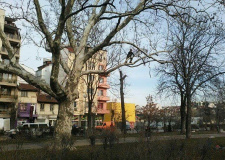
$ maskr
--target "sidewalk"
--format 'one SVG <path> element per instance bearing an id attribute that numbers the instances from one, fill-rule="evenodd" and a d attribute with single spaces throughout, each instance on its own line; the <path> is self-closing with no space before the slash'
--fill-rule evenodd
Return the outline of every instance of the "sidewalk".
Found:
<path id="1" fill-rule="evenodd" d="M 0 151 L 7 151 L 18 150 L 35 149 L 40 149 L 48 146 L 51 143 L 25 143 L 23 144 L 15 144 L 1 145 L 0 147 Z M 176 135 L 172 136 L 153 136 L 150 141 L 161 140 L 170 140 L 181 139 L 185 139 L 185 135 Z M 221 137 L 225 137 L 225 133 L 222 133 L 218 134 L 206 134 L 192 135 L 192 138 L 212 138 Z M 119 139 L 119 143 L 127 143 L 138 142 L 142 139 L 138 137 L 128 137 L 126 138 L 121 138 Z M 90 145 L 90 143 L 89 139 L 85 139 L 83 140 L 76 140 L 74 145 L 75 147 L 80 146 L 86 146 Z M 96 139 L 96 145 L 100 145 L 102 144 L 102 140 L 100 139 Z M 146 140 L 146 138 L 143 139 Z"/>

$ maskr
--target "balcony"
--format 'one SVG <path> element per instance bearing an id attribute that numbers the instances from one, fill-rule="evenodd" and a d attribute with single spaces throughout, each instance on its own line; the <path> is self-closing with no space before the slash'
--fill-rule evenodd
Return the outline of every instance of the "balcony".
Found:
<path id="1" fill-rule="evenodd" d="M 111 87 L 106 83 L 99 83 L 98 87 L 100 88 L 104 88 L 109 89 Z"/>
<path id="2" fill-rule="evenodd" d="M 6 34 L 7 38 L 11 41 L 20 43 L 20 36 L 15 34 L 7 33 Z"/>
<path id="3" fill-rule="evenodd" d="M 106 96 L 98 96 L 98 100 L 101 101 L 109 101 L 110 99 L 110 97 Z"/>
<path id="4" fill-rule="evenodd" d="M 15 103 L 18 97 L 18 95 L 6 95 L 0 94 L 0 102 L 10 102 Z"/>
<path id="5" fill-rule="evenodd" d="M 99 114 L 105 114 L 110 113 L 110 111 L 106 109 L 102 109 L 98 108 L 96 113 Z"/>
<path id="6" fill-rule="evenodd" d="M 18 85 L 16 84 L 17 80 L 13 78 L 11 79 L 6 79 L 0 78 L 0 85 L 3 85 L 15 87 Z"/>
<path id="7" fill-rule="evenodd" d="M 14 30 L 18 30 L 18 29 L 14 23 L 8 23 L 6 20 L 5 22 L 5 26 L 4 24 L 5 28 L 13 29 Z"/>
<path id="8" fill-rule="evenodd" d="M 10 111 L 7 109 L 1 109 L 0 107 L 0 118 L 10 118 Z"/>
<path id="9" fill-rule="evenodd" d="M 8 50 L 7 52 L 6 48 L 2 47 L 0 51 L 2 53 L 0 54 L 7 55 L 8 55 Z M 19 48 L 13 48 L 13 53 L 16 54 L 16 57 L 19 57 Z"/>

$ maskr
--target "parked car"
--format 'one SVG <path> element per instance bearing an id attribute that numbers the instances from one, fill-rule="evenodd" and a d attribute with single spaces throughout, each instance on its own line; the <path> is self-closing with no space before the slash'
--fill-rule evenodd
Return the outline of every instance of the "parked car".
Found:
<path id="1" fill-rule="evenodd" d="M 131 128 L 129 124 L 126 124 L 126 129 L 127 131 L 131 131 Z"/>
<path id="2" fill-rule="evenodd" d="M 127 131 L 131 131 L 130 122 L 126 121 L 126 129 Z"/>
<path id="3" fill-rule="evenodd" d="M 95 127 L 96 131 L 97 130 L 110 129 L 110 127 L 115 127 L 115 123 L 113 122 L 103 122 L 102 124 Z"/>
<path id="4" fill-rule="evenodd" d="M 84 128 L 83 127 L 79 127 L 75 125 L 72 126 L 72 131 L 70 132 L 74 135 L 78 135 L 80 136 L 84 135 Z"/>
<path id="5" fill-rule="evenodd" d="M 17 128 L 13 129 L 10 130 L 5 132 L 5 134 L 12 138 L 15 138 L 15 136 L 19 131 L 19 129 Z"/>
<path id="6" fill-rule="evenodd" d="M 46 123 L 23 123 L 23 124 L 14 129 L 11 129 L 11 130 L 7 132 L 8 136 L 12 137 L 10 138 L 15 138 L 16 136 L 16 135 L 20 134 L 24 134 L 30 136 L 34 136 L 34 137 L 38 136 L 38 137 L 42 136 L 46 133 L 49 133 L 50 131 L 49 125 Z"/>

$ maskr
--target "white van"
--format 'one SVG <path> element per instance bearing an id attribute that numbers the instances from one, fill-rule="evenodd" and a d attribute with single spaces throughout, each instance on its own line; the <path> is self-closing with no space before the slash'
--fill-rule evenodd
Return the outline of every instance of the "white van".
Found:
<path id="1" fill-rule="evenodd" d="M 49 125 L 50 124 L 44 123 L 23 123 L 21 129 L 22 130 L 26 132 L 24 133 L 29 133 L 29 131 L 31 135 L 34 136 L 40 136 L 44 134 L 42 133 L 45 133 L 50 132 Z"/>
<path id="2" fill-rule="evenodd" d="M 28 134 L 30 134 L 32 136 L 42 136 L 44 132 L 45 133 L 46 133 L 50 132 L 49 125 L 48 123 L 23 123 L 23 124 L 19 126 L 15 129 L 10 130 L 7 134 L 11 137 L 13 138 L 18 132 L 22 132 Z"/>
<path id="3" fill-rule="evenodd" d="M 39 128 L 48 128 L 49 126 L 49 124 L 47 123 L 24 123 L 19 127 L 28 128 L 36 128 L 34 129 Z"/>

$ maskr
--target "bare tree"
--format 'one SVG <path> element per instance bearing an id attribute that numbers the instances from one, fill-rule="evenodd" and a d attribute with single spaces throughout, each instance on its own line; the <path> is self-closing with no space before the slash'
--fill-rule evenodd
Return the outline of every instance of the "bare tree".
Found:
<path id="1" fill-rule="evenodd" d="M 180 128 L 181 130 L 181 134 L 184 134 L 185 132 L 185 123 L 186 113 L 185 109 L 186 105 L 186 97 L 184 88 L 184 84 L 182 80 L 180 79 L 179 74 L 174 68 L 173 65 L 160 65 L 156 70 L 158 75 L 160 76 L 159 82 L 157 88 L 158 92 L 160 95 L 163 94 L 167 97 L 179 95 L 180 97 L 180 114 L 181 120 L 180 124 L 181 124 Z"/>
<path id="2" fill-rule="evenodd" d="M 126 133 L 126 124 L 125 109 L 124 94 L 124 81 L 127 76 L 125 74 L 124 76 L 121 70 L 119 70 L 120 76 L 120 92 L 121 104 L 122 118 L 122 127 L 121 131 L 122 130 L 125 135 Z"/>
<path id="3" fill-rule="evenodd" d="M 88 118 L 87 116 L 88 124 L 88 129 L 91 129 L 94 123 L 94 117 L 93 110 L 96 109 L 92 107 L 97 106 L 97 104 L 94 104 L 94 99 L 98 89 L 99 77 L 97 75 L 93 74 L 87 74 L 84 79 L 85 82 L 87 87 L 87 97 L 88 103 L 87 101 L 88 107 Z M 91 59 L 87 62 L 86 67 L 86 69 L 94 69 L 94 66 L 95 68 L 97 62 L 96 61 L 95 59 Z"/>
<path id="4" fill-rule="evenodd" d="M 170 19 L 169 28 L 170 35 L 168 41 L 170 48 L 171 52 L 167 56 L 168 59 L 174 63 L 166 64 L 171 67 L 166 68 L 162 73 L 169 75 L 172 80 L 172 84 L 181 96 L 181 103 L 183 99 L 187 107 L 186 126 L 186 137 L 189 138 L 191 137 L 191 101 L 193 97 L 198 91 L 207 86 L 208 82 L 214 79 L 219 75 L 224 74 L 223 62 L 220 57 L 222 53 L 220 46 L 224 43 L 224 31 L 221 24 L 215 22 L 210 21 L 202 14 L 197 15 L 193 14 L 190 16 L 185 14 L 181 15 L 174 19 Z M 191 13 L 188 10 L 187 13 Z M 192 17 L 194 17 L 194 21 Z"/>
<path id="5" fill-rule="evenodd" d="M 157 61 L 155 55 L 164 51 L 157 51 L 152 49 L 147 52 L 141 49 L 140 41 L 141 37 L 141 32 L 151 31 L 155 20 L 148 17 L 157 17 L 160 12 L 164 15 L 177 16 L 170 12 L 171 8 L 182 8 L 180 1 L 166 0 L 157 1 L 143 0 L 137 2 L 125 1 L 116 1 L 106 0 L 102 1 L 98 0 L 94 1 L 62 0 L 51 0 L 47 1 L 31 0 L 9 3 L 6 1 L 0 2 L 2 7 L 8 8 L 12 13 L 12 17 L 23 21 L 29 31 L 28 40 L 41 47 L 47 47 L 48 51 L 52 54 L 52 69 L 50 79 L 50 86 L 44 81 L 38 80 L 35 76 L 24 70 L 16 60 L 13 50 L 7 38 L 2 29 L 0 29 L 0 37 L 8 53 L 10 64 L 0 65 L 0 71 L 16 74 L 32 85 L 42 90 L 58 100 L 59 104 L 59 112 L 55 131 L 56 137 L 67 136 L 71 136 L 71 122 L 73 115 L 73 101 L 79 97 L 78 88 L 79 80 L 81 76 L 91 74 L 102 74 L 106 75 L 122 66 L 134 67 L 143 64 L 143 59 L 148 58 L 148 61 Z M 106 70 L 83 70 L 84 64 L 96 53 L 100 50 L 105 49 L 110 46 L 121 46 L 124 44 L 130 45 L 140 51 L 141 55 L 130 63 L 125 63 L 121 56 L 117 56 L 118 60 L 114 65 Z M 60 50 L 63 48 L 64 44 L 68 44 L 74 49 L 74 60 L 72 64 L 69 68 L 62 63 Z M 60 84 L 58 78 L 61 65 L 67 75 L 67 80 L 64 87 Z M 136 41 L 127 36 L 133 30 Z M 144 28 L 138 31 L 136 26 Z M 126 28 L 129 29 L 126 33 Z"/>

